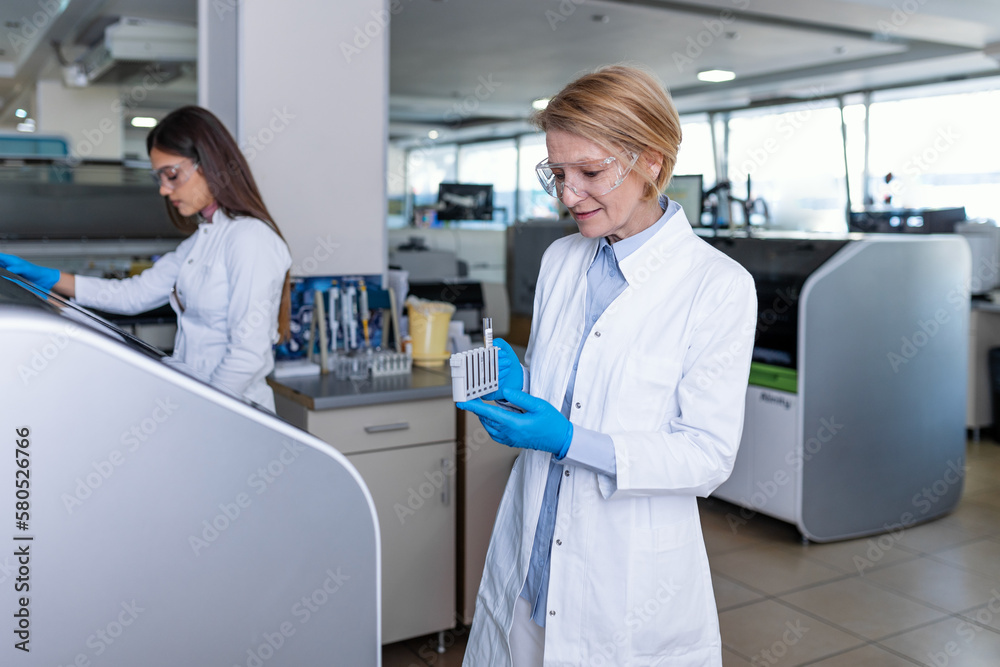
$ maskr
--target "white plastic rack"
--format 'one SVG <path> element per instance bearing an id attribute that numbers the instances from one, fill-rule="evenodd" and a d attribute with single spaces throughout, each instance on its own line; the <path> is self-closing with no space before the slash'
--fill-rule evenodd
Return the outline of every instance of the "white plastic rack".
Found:
<path id="1" fill-rule="evenodd" d="M 484 318 L 483 323 L 485 346 L 453 354 L 450 359 L 453 394 L 453 398 L 455 402 L 467 401 L 495 391 L 499 388 L 498 371 L 499 348 L 493 346 L 492 325 L 492 318 Z"/>

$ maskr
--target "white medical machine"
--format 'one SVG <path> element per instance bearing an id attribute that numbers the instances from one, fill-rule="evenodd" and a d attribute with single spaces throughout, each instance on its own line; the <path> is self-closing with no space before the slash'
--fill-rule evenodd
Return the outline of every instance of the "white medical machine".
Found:
<path id="1" fill-rule="evenodd" d="M 0 427 L 6 452 L 0 459 L 0 507 L 6 520 L 0 534 L 0 572 L 7 573 L 0 604 L 8 629 L 0 663 L 24 665 L 265 665 L 269 667 L 325 664 L 380 665 L 380 547 L 376 513 L 368 489 L 352 465 L 330 445 L 237 398 L 221 392 L 169 365 L 161 352 L 0 269 Z"/>
<path id="2" fill-rule="evenodd" d="M 746 267 L 755 279 L 758 298 L 758 320 L 743 436 L 732 475 L 713 495 L 739 506 L 729 514 L 735 531 L 760 512 L 795 525 L 805 540 L 823 542 L 897 530 L 945 515 L 956 507 L 962 495 L 966 442 L 965 421 L 969 334 L 969 247 L 959 235 L 850 235 L 839 238 L 823 237 L 709 238 L 711 243 Z"/>

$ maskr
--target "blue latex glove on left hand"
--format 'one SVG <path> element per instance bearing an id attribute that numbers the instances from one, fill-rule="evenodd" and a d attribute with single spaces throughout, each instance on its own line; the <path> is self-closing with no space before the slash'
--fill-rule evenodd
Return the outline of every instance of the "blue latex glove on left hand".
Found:
<path id="1" fill-rule="evenodd" d="M 522 367 L 516 354 L 509 344 L 501 338 L 496 338 L 493 342 L 494 346 L 498 348 L 498 390 L 485 395 L 481 398 L 488 400 L 501 400 L 503 391 L 510 390 L 522 390 L 524 386 L 524 375 Z"/>
<path id="2" fill-rule="evenodd" d="M 572 441 L 573 425 L 560 412 L 546 401 L 516 389 L 497 391 L 510 403 L 526 412 L 520 413 L 485 403 L 481 400 L 458 402 L 457 407 L 478 415 L 484 427 L 493 439 L 505 445 L 550 452 L 558 459 L 564 458 Z"/>
<path id="3" fill-rule="evenodd" d="M 7 270 L 24 278 L 45 290 L 50 290 L 60 280 L 60 271 L 52 268 L 38 266 L 16 256 L 0 253 L 0 265 Z"/>

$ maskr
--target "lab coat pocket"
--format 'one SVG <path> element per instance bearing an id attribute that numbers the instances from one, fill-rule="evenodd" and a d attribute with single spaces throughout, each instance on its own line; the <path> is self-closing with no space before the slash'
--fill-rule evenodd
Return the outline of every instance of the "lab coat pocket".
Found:
<path id="1" fill-rule="evenodd" d="M 659 429 L 669 408 L 675 401 L 674 394 L 679 381 L 680 359 L 667 356 L 656 356 L 632 354 L 626 358 L 621 378 L 618 405 L 618 415 L 622 427 L 628 431 L 648 432 Z"/>
<path id="2" fill-rule="evenodd" d="M 633 563 L 635 567 L 630 585 L 631 600 L 628 624 L 633 631 L 633 657 L 636 664 L 658 664 L 666 656 L 679 657 L 695 650 L 706 641 L 711 632 L 710 616 L 715 610 L 709 603 L 712 589 L 705 583 L 711 577 L 700 556 L 700 545 L 696 526 L 689 519 L 647 531 L 637 531 L 648 535 L 649 554 L 635 557 Z"/>

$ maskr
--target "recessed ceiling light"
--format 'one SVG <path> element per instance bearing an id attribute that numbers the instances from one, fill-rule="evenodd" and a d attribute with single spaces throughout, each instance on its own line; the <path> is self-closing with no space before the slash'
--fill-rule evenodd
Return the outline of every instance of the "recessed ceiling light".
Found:
<path id="1" fill-rule="evenodd" d="M 711 82 L 721 82 L 733 80 L 735 77 L 735 73 L 731 71 L 714 69 L 702 71 L 697 74 L 697 78 L 702 81 Z"/>
<path id="2" fill-rule="evenodd" d="M 22 119 L 27 117 L 27 112 L 24 108 L 19 108 L 15 110 L 15 116 L 18 118 L 22 118 Z"/>
<path id="3" fill-rule="evenodd" d="M 137 116 L 132 118 L 131 123 L 132 127 L 143 128 L 150 128 L 155 127 L 157 123 L 157 119 L 152 117 L 147 117 Z"/>
<path id="4" fill-rule="evenodd" d="M 437 130 L 430 130 L 428 133 L 428 137 L 431 139 L 436 139 L 440 136 Z"/>
<path id="5" fill-rule="evenodd" d="M 547 106 L 549 102 L 549 98 L 540 98 L 532 101 L 532 108 L 539 111 L 544 110 Z"/>

